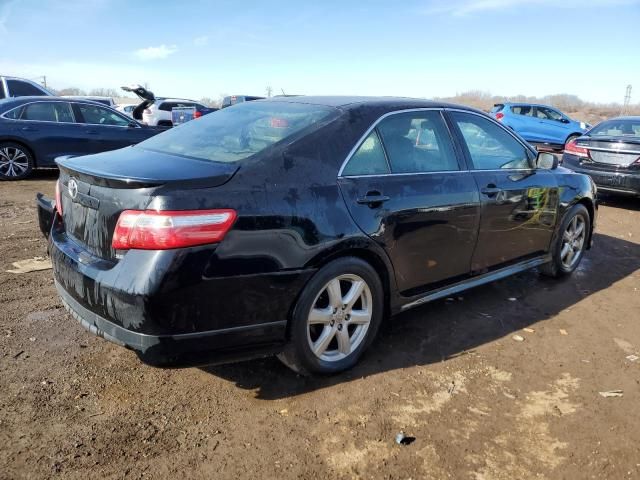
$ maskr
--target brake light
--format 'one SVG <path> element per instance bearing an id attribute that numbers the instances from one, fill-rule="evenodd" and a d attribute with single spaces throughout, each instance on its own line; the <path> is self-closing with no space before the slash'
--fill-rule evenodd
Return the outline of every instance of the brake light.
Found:
<path id="1" fill-rule="evenodd" d="M 60 180 L 57 180 L 55 186 L 55 207 L 56 211 L 61 218 L 62 218 L 62 206 L 60 188 Z"/>
<path id="2" fill-rule="evenodd" d="M 222 241 L 232 226 L 237 216 L 235 211 L 230 209 L 179 211 L 125 210 L 120 215 L 114 233 L 112 241 L 112 247 L 117 250 L 141 249 L 148 250 L 162 250 L 216 243 Z"/>
<path id="3" fill-rule="evenodd" d="M 581 158 L 588 158 L 589 156 L 588 149 L 577 145 L 575 139 L 567 143 L 563 152 L 568 153 Z"/>
<path id="4" fill-rule="evenodd" d="M 201 112 L 197 110 L 195 110 L 194 115 L 194 119 L 198 119 L 198 118 L 202 117 L 202 112 Z"/>
<path id="5" fill-rule="evenodd" d="M 504 117 L 504 113 L 500 112 L 496 113 L 495 116 L 496 120 L 501 121 Z"/>

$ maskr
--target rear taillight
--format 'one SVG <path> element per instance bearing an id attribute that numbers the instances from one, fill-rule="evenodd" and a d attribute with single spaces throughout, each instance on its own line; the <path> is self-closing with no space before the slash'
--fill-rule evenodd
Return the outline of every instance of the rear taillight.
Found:
<path id="1" fill-rule="evenodd" d="M 60 188 L 60 180 L 57 180 L 55 186 L 55 207 L 56 211 L 61 218 L 62 218 L 62 206 Z"/>
<path id="2" fill-rule="evenodd" d="M 198 119 L 198 118 L 202 117 L 202 112 L 201 112 L 197 110 L 194 113 L 194 119 Z"/>
<path id="3" fill-rule="evenodd" d="M 589 158 L 588 148 L 581 147 L 576 144 L 576 140 L 572 140 L 565 145 L 564 152 L 581 158 Z"/>
<path id="4" fill-rule="evenodd" d="M 495 114 L 495 118 L 499 121 L 500 121 L 504 118 L 504 114 L 500 112 L 499 112 Z"/>
<path id="5" fill-rule="evenodd" d="M 117 250 L 141 249 L 150 250 L 162 250 L 216 243 L 221 241 L 232 226 L 237 216 L 235 211 L 230 209 L 179 211 L 125 210 L 120 215 L 114 233 L 112 241 L 112 247 Z"/>

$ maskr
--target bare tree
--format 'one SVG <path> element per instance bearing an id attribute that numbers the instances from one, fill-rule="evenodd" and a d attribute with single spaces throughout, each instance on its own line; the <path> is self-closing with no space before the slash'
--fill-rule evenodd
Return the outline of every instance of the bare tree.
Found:
<path id="1" fill-rule="evenodd" d="M 60 96 L 70 95 L 75 96 L 81 96 L 86 95 L 86 91 L 76 87 L 69 87 L 58 90 L 56 90 L 55 93 Z"/>
<path id="2" fill-rule="evenodd" d="M 115 89 L 111 88 L 95 88 L 91 90 L 90 89 L 89 95 L 94 96 L 114 97 L 118 97 L 120 95 L 119 94 Z"/>

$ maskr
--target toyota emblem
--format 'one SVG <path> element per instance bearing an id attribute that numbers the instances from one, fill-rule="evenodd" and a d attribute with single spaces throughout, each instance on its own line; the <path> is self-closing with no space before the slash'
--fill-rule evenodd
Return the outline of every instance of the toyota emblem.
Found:
<path id="1" fill-rule="evenodd" d="M 78 193 L 78 185 L 75 179 L 71 178 L 68 183 L 68 192 L 71 198 L 75 199 Z"/>

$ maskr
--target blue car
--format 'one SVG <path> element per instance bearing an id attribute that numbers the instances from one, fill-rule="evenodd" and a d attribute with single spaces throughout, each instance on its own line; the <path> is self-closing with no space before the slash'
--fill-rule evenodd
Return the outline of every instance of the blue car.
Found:
<path id="1" fill-rule="evenodd" d="M 574 120 L 558 110 L 546 105 L 523 103 L 496 103 L 491 111 L 492 116 L 513 130 L 528 142 L 562 149 L 566 143 L 581 136 L 591 126 L 585 123 Z"/>
<path id="2" fill-rule="evenodd" d="M 65 155 L 79 156 L 112 150 L 136 144 L 164 130 L 163 128 L 145 126 L 118 111 L 99 103 L 86 100 L 47 96 L 25 97 L 0 100 L 0 180 L 17 180 L 27 178 L 35 167 L 56 167 L 55 158 Z"/>

